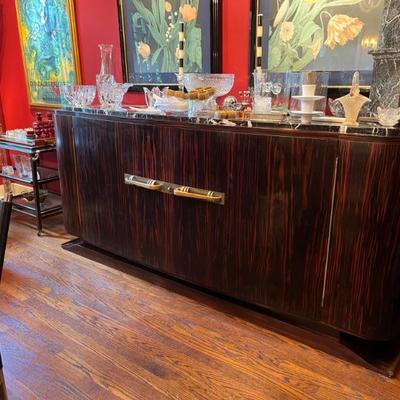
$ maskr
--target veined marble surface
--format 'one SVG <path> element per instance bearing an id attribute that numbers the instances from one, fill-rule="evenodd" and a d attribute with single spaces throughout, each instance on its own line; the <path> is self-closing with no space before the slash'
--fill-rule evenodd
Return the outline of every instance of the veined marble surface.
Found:
<path id="1" fill-rule="evenodd" d="M 288 116 L 279 122 L 275 121 L 241 120 L 219 120 L 212 118 L 189 118 L 185 115 L 172 114 L 166 115 L 160 115 L 140 113 L 132 111 L 127 108 L 118 111 L 110 110 L 104 110 L 98 107 L 91 107 L 83 109 L 79 108 L 66 107 L 64 110 L 57 110 L 56 113 L 69 112 L 97 115 L 140 120 L 183 122 L 205 125 L 233 126 L 245 128 L 260 128 L 271 129 L 275 128 L 296 130 L 301 131 L 320 132 L 351 136 L 355 136 L 374 137 L 400 139 L 400 127 L 388 128 L 382 126 L 375 122 L 363 122 L 356 126 L 347 126 L 340 123 L 317 122 L 313 122 L 309 124 L 302 124 L 300 120 Z"/>
<path id="2" fill-rule="evenodd" d="M 382 20 L 380 35 L 379 48 L 371 53 L 374 58 L 374 64 L 373 81 L 370 94 L 371 102 L 370 108 L 372 112 L 375 112 L 378 106 L 386 108 L 391 107 L 395 108 L 399 106 L 400 100 L 400 0 L 386 0 Z"/>
<path id="3" fill-rule="evenodd" d="M 399 49 L 400 43 L 399 44 L 400 36 L 400 0 L 386 0 L 382 20 L 380 36 L 380 41 L 379 45 L 380 49 Z"/>

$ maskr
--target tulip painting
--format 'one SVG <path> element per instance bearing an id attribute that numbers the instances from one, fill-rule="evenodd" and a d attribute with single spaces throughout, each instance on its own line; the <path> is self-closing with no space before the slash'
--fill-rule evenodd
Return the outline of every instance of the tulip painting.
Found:
<path id="1" fill-rule="evenodd" d="M 372 62 L 372 57 L 368 56 L 368 49 L 362 49 L 361 43 L 364 37 L 378 36 L 384 0 L 276 0 L 272 1 L 267 0 L 263 2 L 272 14 L 270 21 L 268 44 L 268 68 L 272 71 L 300 71 L 305 69 L 340 70 L 346 61 L 352 69 L 369 69 L 364 65 Z"/>
<path id="2" fill-rule="evenodd" d="M 179 26 L 182 21 L 185 25 L 185 53 L 184 68 L 186 72 L 210 72 L 210 49 L 211 45 L 210 22 L 211 0 L 120 0 L 124 20 L 125 60 L 129 68 L 128 80 L 132 82 L 142 80 L 146 83 L 156 83 L 164 80 L 165 74 L 169 74 L 171 79 L 178 70 L 177 48 L 178 46 Z"/>

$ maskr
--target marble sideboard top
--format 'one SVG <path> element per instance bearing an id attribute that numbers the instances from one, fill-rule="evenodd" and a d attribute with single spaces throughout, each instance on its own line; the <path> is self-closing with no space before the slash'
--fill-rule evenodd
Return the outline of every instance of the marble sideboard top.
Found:
<path id="1" fill-rule="evenodd" d="M 362 122 L 357 126 L 347 126 L 340 123 L 318 122 L 313 122 L 309 124 L 302 124 L 300 120 L 288 116 L 281 121 L 237 120 L 218 120 L 211 118 L 189 118 L 185 115 L 169 114 L 171 115 L 153 114 L 148 114 L 132 111 L 127 108 L 119 111 L 104 110 L 97 107 L 92 107 L 83 109 L 79 108 L 66 107 L 62 110 L 55 111 L 56 113 L 69 112 L 80 114 L 104 116 L 136 120 L 165 121 L 206 125 L 241 127 L 245 128 L 286 129 L 315 132 L 329 133 L 333 133 L 341 135 L 367 137 L 394 138 L 400 138 L 400 129 L 399 125 L 393 128 L 387 128 L 380 125 L 376 122 Z"/>

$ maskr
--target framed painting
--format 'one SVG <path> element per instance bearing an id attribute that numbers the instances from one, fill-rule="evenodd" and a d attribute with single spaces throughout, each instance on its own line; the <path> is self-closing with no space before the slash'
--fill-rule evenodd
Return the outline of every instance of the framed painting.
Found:
<path id="1" fill-rule="evenodd" d="M 274 71 L 291 71 L 295 72 L 306 70 L 329 71 L 330 75 L 329 87 L 336 87 L 348 86 L 351 82 L 354 71 L 360 71 L 361 84 L 368 87 L 372 82 L 373 58 L 368 52 L 377 48 L 385 0 L 252 0 L 252 29 L 250 67 L 253 71 L 255 63 L 255 45 L 256 15 L 262 12 L 264 30 L 262 67 Z"/>
<path id="2" fill-rule="evenodd" d="M 16 5 L 21 45 L 27 84 L 29 102 L 31 106 L 43 108 L 54 108 L 61 106 L 60 85 L 80 83 L 80 71 L 74 8 L 73 0 L 16 0 Z"/>
<path id="3" fill-rule="evenodd" d="M 178 70 L 178 53 L 179 29 L 180 21 L 185 23 L 185 49 L 184 72 L 220 73 L 220 32 L 221 6 L 222 0 L 119 0 L 119 14 L 124 80 L 133 84 L 132 90 L 141 90 L 143 86 L 173 86 L 177 84 L 176 74 Z"/>

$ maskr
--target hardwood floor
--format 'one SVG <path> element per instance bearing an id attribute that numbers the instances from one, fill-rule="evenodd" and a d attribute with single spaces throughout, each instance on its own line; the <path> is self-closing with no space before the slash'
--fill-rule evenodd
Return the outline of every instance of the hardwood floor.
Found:
<path id="1" fill-rule="evenodd" d="M 70 239 L 64 232 L 59 218 L 46 221 L 51 227 L 49 236 L 38 238 L 34 230 L 26 226 L 27 218 L 14 217 L 11 226 L 2 282 L 0 288 L 0 341 L 6 381 L 10 400 L 133 399 L 149 400 L 164 399 L 313 399 L 400 399 L 400 380 L 387 378 L 361 367 L 343 361 L 269 329 L 267 324 L 280 324 L 241 307 L 136 268 L 128 271 L 122 264 L 116 269 L 81 257 L 61 249 L 61 244 Z"/>

